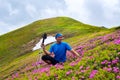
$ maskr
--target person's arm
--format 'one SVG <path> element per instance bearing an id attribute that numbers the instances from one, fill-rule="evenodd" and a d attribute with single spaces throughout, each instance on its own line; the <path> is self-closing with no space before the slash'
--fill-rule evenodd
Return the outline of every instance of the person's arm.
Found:
<path id="1" fill-rule="evenodd" d="M 70 52 L 75 54 L 76 56 L 80 57 L 80 55 L 73 49 L 71 49 Z"/>
<path id="2" fill-rule="evenodd" d="M 68 50 L 72 53 L 79 57 L 81 56 L 75 51 L 75 50 L 71 48 L 71 47 L 67 42 L 66 46 L 67 50 Z"/>
<path id="3" fill-rule="evenodd" d="M 41 44 L 41 46 L 43 50 L 43 51 L 46 55 L 50 55 L 51 53 L 48 51 L 46 49 L 44 44 Z"/>

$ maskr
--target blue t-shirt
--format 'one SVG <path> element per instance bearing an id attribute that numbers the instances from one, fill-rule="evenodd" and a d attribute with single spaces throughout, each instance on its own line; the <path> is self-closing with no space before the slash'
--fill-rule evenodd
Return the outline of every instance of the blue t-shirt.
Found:
<path id="1" fill-rule="evenodd" d="M 56 60 L 60 62 L 65 62 L 66 60 L 66 52 L 67 50 L 71 50 L 72 49 L 70 45 L 69 44 L 65 42 L 61 42 L 60 44 L 56 43 L 55 43 L 52 45 L 51 46 L 49 52 L 52 53 L 52 51 L 55 55 L 54 59 L 55 57 L 55 61 Z"/>

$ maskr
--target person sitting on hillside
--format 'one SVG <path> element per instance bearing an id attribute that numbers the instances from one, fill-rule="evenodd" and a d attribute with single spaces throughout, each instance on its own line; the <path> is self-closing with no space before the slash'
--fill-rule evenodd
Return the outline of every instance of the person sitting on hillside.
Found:
<path id="1" fill-rule="evenodd" d="M 43 52 L 46 54 L 41 57 L 43 61 L 47 62 L 46 63 L 54 65 L 58 63 L 64 63 L 66 60 L 66 52 L 67 50 L 71 52 L 72 53 L 73 53 L 79 57 L 81 56 L 73 49 L 71 47 L 68 43 L 64 42 L 62 42 L 63 38 L 63 35 L 61 33 L 57 33 L 55 36 L 56 42 L 55 43 L 51 45 L 50 49 L 48 52 L 45 48 L 45 45 L 43 44 L 41 44 L 42 49 L 43 47 Z M 52 54 L 53 52 L 54 56 L 55 57 L 50 56 L 50 54 Z"/>

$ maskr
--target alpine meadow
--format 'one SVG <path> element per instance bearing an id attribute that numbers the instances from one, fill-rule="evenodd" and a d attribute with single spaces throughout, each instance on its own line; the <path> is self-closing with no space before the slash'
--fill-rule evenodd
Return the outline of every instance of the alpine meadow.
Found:
<path id="1" fill-rule="evenodd" d="M 53 17 L 55 18 L 50 18 L 36 21 L 23 27 L 5 34 L 0 36 L 0 80 L 120 80 L 120 26 L 116 26 L 112 28 L 108 29 L 109 28 L 95 26 L 88 24 L 83 23 L 68 17 Z M 40 58 L 39 53 L 44 54 L 42 50 L 38 49 L 34 51 L 32 50 L 35 45 L 39 42 L 43 33 L 47 33 L 48 36 L 55 36 L 56 33 L 62 33 L 64 36 L 64 42 L 68 42 L 72 47 L 76 51 L 80 54 L 80 57 L 77 57 L 69 52 L 68 50 L 67 54 L 67 61 L 63 64 L 49 65 L 44 62 L 40 60 L 37 60 Z M 50 47 L 51 43 L 46 46 L 48 51 Z"/>

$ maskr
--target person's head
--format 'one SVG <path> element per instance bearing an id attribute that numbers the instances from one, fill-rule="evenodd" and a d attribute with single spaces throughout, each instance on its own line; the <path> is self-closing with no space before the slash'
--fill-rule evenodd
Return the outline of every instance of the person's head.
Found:
<path id="1" fill-rule="evenodd" d="M 58 43 L 62 41 L 63 39 L 63 35 L 61 33 L 57 33 L 55 36 L 55 40 L 56 39 Z"/>

